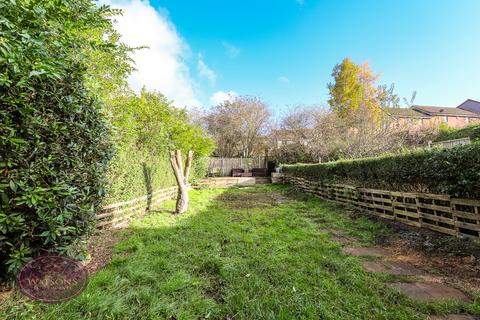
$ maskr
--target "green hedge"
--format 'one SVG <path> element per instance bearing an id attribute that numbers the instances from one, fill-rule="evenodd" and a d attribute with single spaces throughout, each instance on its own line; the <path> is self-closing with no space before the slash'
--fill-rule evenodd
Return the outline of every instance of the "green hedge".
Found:
<path id="1" fill-rule="evenodd" d="M 12 276 L 28 260 L 42 250 L 54 249 L 61 253 L 72 255 L 78 254 L 83 236 L 95 227 L 95 212 L 100 206 L 105 190 L 107 164 L 112 155 L 111 129 L 102 110 L 102 104 L 88 89 L 85 81 L 87 69 L 82 56 L 82 47 L 102 45 L 87 42 L 84 36 L 90 28 L 110 23 L 104 17 L 109 13 L 88 0 L 64 1 L 19 1 L 0 1 L 0 237 L 0 279 L 6 274 Z"/>
<path id="2" fill-rule="evenodd" d="M 379 157 L 315 164 L 307 164 L 287 165 L 283 166 L 283 171 L 287 174 L 325 183 L 331 183 L 348 184 L 360 187 L 402 191 L 411 191 L 449 194 L 457 197 L 474 198 L 480 199 L 480 142 L 448 149 L 435 149 L 419 150 L 397 155 L 387 155 Z"/>
<path id="3" fill-rule="evenodd" d="M 110 164 L 108 175 L 110 182 L 105 200 L 105 204 L 128 200 L 143 196 L 149 191 L 154 191 L 160 188 L 176 185 L 176 183 L 169 160 L 171 150 L 180 149 L 185 157 L 189 149 L 194 151 L 194 158 L 191 171 L 190 181 L 206 175 L 207 171 L 204 157 L 208 156 L 213 150 L 213 142 L 206 135 L 200 127 L 190 124 L 189 119 L 185 110 L 174 107 L 171 102 L 162 95 L 158 93 L 142 90 L 139 95 L 131 94 L 120 97 L 111 102 L 111 121 L 115 128 L 115 137 L 116 153 Z"/>
<path id="4" fill-rule="evenodd" d="M 465 138 L 469 137 L 472 141 L 480 139 L 480 124 L 474 124 L 468 126 L 464 128 L 458 129 L 447 127 L 441 127 L 439 134 L 435 140 L 435 142 L 450 140 L 456 139 Z"/>

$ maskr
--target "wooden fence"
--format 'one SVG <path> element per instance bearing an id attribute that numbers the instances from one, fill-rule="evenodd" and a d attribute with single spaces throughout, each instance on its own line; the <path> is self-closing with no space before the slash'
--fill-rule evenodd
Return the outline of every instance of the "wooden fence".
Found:
<path id="1" fill-rule="evenodd" d="M 219 176 L 224 177 L 231 176 L 232 169 L 238 168 L 242 168 L 246 171 L 251 171 L 252 168 L 266 168 L 265 157 L 263 156 L 257 156 L 259 157 L 245 158 L 240 157 L 238 158 L 209 157 L 209 162 L 208 171 L 210 176 Z"/>
<path id="2" fill-rule="evenodd" d="M 426 228 L 457 237 L 470 237 L 480 239 L 480 200 L 454 198 L 448 195 L 398 192 L 363 188 L 357 188 L 352 186 L 336 184 L 323 184 L 300 178 L 286 175 L 284 180 L 305 192 L 313 194 L 323 199 L 351 205 L 362 210 L 384 218 L 400 222 L 417 227 Z"/>
<path id="3" fill-rule="evenodd" d="M 456 146 L 462 145 L 466 145 L 471 143 L 471 141 L 469 137 L 465 137 L 467 138 L 462 138 L 449 140 L 436 142 L 432 142 L 431 145 L 432 146 L 439 146 L 445 148 L 452 148 Z"/>
<path id="4" fill-rule="evenodd" d="M 102 229 L 117 228 L 125 225 L 135 217 L 143 215 L 145 212 L 154 207 L 163 201 L 176 198 L 177 194 L 177 186 L 157 190 L 145 196 L 133 199 L 128 201 L 117 203 L 103 207 L 97 216 L 97 228 Z"/>

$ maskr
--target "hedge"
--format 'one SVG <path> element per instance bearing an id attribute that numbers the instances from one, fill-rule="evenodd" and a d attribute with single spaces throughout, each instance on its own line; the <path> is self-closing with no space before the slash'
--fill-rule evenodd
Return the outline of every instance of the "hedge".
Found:
<path id="1" fill-rule="evenodd" d="M 439 134 L 435 140 L 435 142 L 450 140 L 456 139 L 465 138 L 469 137 L 472 141 L 480 139 L 480 124 L 473 124 L 466 127 L 459 129 L 452 128 L 446 127 L 441 127 Z"/>
<path id="2" fill-rule="evenodd" d="M 194 159 L 192 165 L 190 180 L 205 176 L 207 169 L 204 158 L 210 154 L 214 146 L 212 140 L 208 138 L 201 128 L 190 123 L 188 116 L 185 110 L 177 108 L 164 96 L 158 93 L 143 90 L 138 94 L 124 95 L 111 102 L 110 109 L 112 114 L 111 121 L 114 127 L 116 153 L 110 164 L 108 175 L 109 185 L 104 203 L 108 204 L 128 200 L 146 195 L 147 192 L 176 185 L 169 158 L 171 150 L 180 149 L 184 155 L 190 150 L 194 151 Z"/>
<path id="3" fill-rule="evenodd" d="M 107 164 L 113 153 L 109 124 L 102 110 L 102 104 L 86 86 L 87 69 L 82 56 L 82 48 L 101 44 L 89 44 L 84 37 L 89 29 L 109 22 L 105 19 L 106 11 L 88 0 L 64 1 L 0 1 L 0 243 L 0 279 L 7 273 L 11 276 L 27 261 L 42 250 L 53 250 L 73 256 L 79 253 L 78 247 L 82 245 L 82 236 L 95 227 L 95 213 L 100 206 L 105 190 Z"/>
<path id="4" fill-rule="evenodd" d="M 398 191 L 425 192 L 449 194 L 456 197 L 480 199 L 480 141 L 471 144 L 450 149 L 426 149 L 407 152 L 402 154 L 351 160 L 340 161 L 317 164 L 300 164 L 283 166 L 283 171 L 289 175 L 326 183 L 348 184 L 353 186 Z"/>

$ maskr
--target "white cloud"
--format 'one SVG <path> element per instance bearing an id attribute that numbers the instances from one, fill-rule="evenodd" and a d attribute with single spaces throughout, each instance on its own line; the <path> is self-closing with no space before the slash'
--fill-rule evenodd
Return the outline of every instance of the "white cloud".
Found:
<path id="1" fill-rule="evenodd" d="M 223 92 L 225 91 L 216 91 L 210 98 L 210 100 L 211 104 L 215 106 L 220 104 L 226 101 L 235 99 L 235 98 L 239 96 L 239 95 L 237 92 L 233 91 Z"/>
<path id="2" fill-rule="evenodd" d="M 227 42 L 223 41 L 222 40 L 222 44 L 226 51 L 228 56 L 231 58 L 235 58 L 239 55 L 241 50 L 233 45 Z"/>
<path id="3" fill-rule="evenodd" d="M 185 59 L 190 52 L 189 47 L 176 31 L 175 27 L 166 16 L 162 14 L 151 5 L 148 0 L 104 0 L 103 3 L 109 4 L 113 7 L 123 9 L 123 15 L 116 18 L 117 22 L 115 26 L 122 36 L 122 41 L 131 47 L 147 46 L 148 48 L 138 50 L 132 54 L 135 64 L 136 71 L 131 75 L 129 82 L 132 88 L 137 91 L 144 86 L 150 90 L 156 90 L 164 94 L 178 106 L 192 106 L 200 104 L 194 89 L 195 86 Z"/>
<path id="4" fill-rule="evenodd" d="M 290 81 L 288 77 L 284 76 L 281 76 L 277 78 L 277 80 L 283 83 L 290 83 Z"/>
<path id="5" fill-rule="evenodd" d="M 197 67 L 199 76 L 205 78 L 209 81 L 210 85 L 214 85 L 216 81 L 217 77 L 217 74 L 211 69 L 208 66 L 204 61 L 203 56 L 202 54 L 199 54 L 198 57 Z"/>

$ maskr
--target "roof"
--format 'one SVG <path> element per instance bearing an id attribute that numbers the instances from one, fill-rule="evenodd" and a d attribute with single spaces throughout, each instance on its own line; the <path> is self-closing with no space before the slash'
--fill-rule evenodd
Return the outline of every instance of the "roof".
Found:
<path id="1" fill-rule="evenodd" d="M 430 116 L 452 116 L 475 117 L 480 117 L 480 114 L 478 114 L 465 110 L 459 108 L 451 107 L 429 106 L 413 106 L 412 108 L 416 111 L 423 113 Z"/>
<path id="2" fill-rule="evenodd" d="M 429 116 L 414 110 L 410 108 L 391 108 L 386 110 L 389 114 L 395 117 L 402 118 L 423 118 L 427 119 L 431 117 Z"/>
<path id="3" fill-rule="evenodd" d="M 467 100 L 458 106 L 457 108 L 468 111 L 478 114 L 480 114 L 480 102 L 472 99 L 467 99 Z"/>

